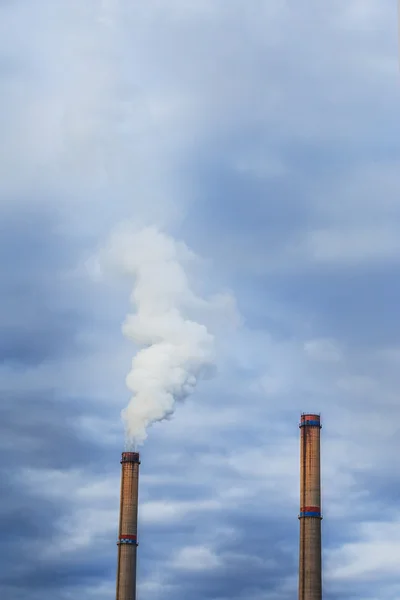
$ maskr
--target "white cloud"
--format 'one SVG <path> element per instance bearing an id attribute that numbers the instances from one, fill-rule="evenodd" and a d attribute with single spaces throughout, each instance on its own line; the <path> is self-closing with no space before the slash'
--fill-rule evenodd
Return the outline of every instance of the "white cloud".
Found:
<path id="1" fill-rule="evenodd" d="M 347 227 L 312 231 L 309 235 L 307 243 L 309 253 L 311 258 L 318 262 L 325 263 L 356 264 L 362 261 L 370 262 L 375 260 L 400 259 L 400 242 L 396 228 L 387 226 L 381 227 L 355 227 L 351 228 Z"/>
<path id="2" fill-rule="evenodd" d="M 53 469 L 38 469 L 26 468 L 19 471 L 15 478 L 22 486 L 22 491 L 28 491 L 31 495 L 57 503 L 61 503 L 63 511 L 60 517 L 53 524 L 55 528 L 51 545 L 43 544 L 38 544 L 34 551 L 44 561 L 49 563 L 59 560 L 61 556 L 73 555 L 82 550 L 89 550 L 95 545 L 105 547 L 113 535 L 117 538 L 119 494 L 119 477 L 107 475 L 96 476 L 85 471 L 76 469 L 68 471 Z"/>
<path id="3" fill-rule="evenodd" d="M 140 522 L 145 523 L 158 524 L 160 525 L 178 521 L 182 518 L 186 517 L 190 514 L 213 512 L 218 511 L 222 509 L 222 504 L 217 500 L 210 500 L 186 502 L 161 500 L 145 502 L 141 503 L 139 518 Z"/>
<path id="4" fill-rule="evenodd" d="M 358 529 L 358 540 L 345 544 L 341 547 L 327 552 L 328 579 L 338 581 L 376 581 L 388 576 L 398 577 L 398 556 L 400 549 L 400 522 L 396 521 L 362 523 Z"/>
<path id="5" fill-rule="evenodd" d="M 383 23 L 386 11 L 379 0 L 352 0 L 349 2 L 342 2 L 338 3 L 339 9 L 338 21 L 345 27 L 354 32 L 355 31 L 365 30 L 370 31 L 376 30 L 378 23 Z"/>
<path id="6" fill-rule="evenodd" d="M 172 563 L 173 567 L 181 570 L 190 571 L 205 571 L 218 568 L 221 564 L 219 557 L 209 548 L 205 546 L 188 546 L 181 549 L 177 554 Z"/>
<path id="7" fill-rule="evenodd" d="M 336 362 L 340 361 L 342 357 L 342 353 L 335 340 L 329 339 L 325 339 L 321 338 L 307 341 L 304 345 L 304 349 L 307 356 L 311 359 L 316 361 L 327 362 Z"/>

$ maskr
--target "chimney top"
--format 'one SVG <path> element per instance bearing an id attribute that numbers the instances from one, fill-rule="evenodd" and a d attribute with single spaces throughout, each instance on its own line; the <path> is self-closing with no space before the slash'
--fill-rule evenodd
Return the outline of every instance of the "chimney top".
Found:
<path id="1" fill-rule="evenodd" d="M 138 452 L 123 452 L 122 455 L 120 463 L 136 463 L 140 464 L 140 456 Z"/>

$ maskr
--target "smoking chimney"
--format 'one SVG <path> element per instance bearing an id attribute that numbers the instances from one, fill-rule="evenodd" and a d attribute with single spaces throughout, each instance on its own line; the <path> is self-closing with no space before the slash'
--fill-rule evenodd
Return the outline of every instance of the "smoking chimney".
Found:
<path id="1" fill-rule="evenodd" d="M 300 513 L 299 517 L 300 523 L 299 581 L 299 600 L 322 600 L 321 547 L 321 497 L 320 474 L 320 416 L 315 414 L 306 414 L 302 413 L 300 424 Z"/>
<path id="2" fill-rule="evenodd" d="M 135 452 L 123 452 L 121 460 L 122 469 L 121 475 L 120 514 L 119 527 L 117 581 L 116 592 L 116 600 L 136 600 L 136 568 L 137 542 L 138 486 L 139 468 L 140 460 L 139 453 Z"/>

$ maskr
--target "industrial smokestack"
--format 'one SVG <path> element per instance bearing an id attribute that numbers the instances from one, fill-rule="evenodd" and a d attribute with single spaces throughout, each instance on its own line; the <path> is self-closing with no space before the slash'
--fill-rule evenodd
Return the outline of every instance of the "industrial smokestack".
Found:
<path id="1" fill-rule="evenodd" d="M 138 452 L 123 452 L 121 460 L 122 469 L 121 474 L 120 515 L 119 523 L 118 556 L 116 600 L 136 600 L 136 580 L 137 534 L 138 494 L 138 485 L 140 458 Z"/>
<path id="2" fill-rule="evenodd" d="M 315 414 L 306 414 L 302 413 L 300 424 L 300 512 L 299 516 L 300 524 L 299 580 L 299 600 L 322 600 L 321 541 L 321 496 L 320 473 L 320 416 Z"/>

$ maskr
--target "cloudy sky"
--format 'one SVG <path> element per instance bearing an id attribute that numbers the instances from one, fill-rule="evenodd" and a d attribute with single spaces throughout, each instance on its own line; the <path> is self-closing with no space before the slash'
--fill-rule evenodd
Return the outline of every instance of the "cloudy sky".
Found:
<path id="1" fill-rule="evenodd" d="M 142 449 L 138 599 L 287 600 L 296 597 L 298 529 L 298 420 L 300 411 L 321 411 L 323 422 L 323 495 L 324 597 L 328 600 L 392 600 L 400 598 L 400 473 L 399 469 L 400 369 L 400 84 L 396 0 L 334 0 L 330 2 L 278 0 L 0 0 L 0 246 L 2 254 L 1 294 L 0 513 L 0 596 L 8 600 L 114 599 L 120 467 L 124 438 L 120 413 L 130 398 L 124 382 L 135 348 L 120 332 L 129 305 L 130 283 L 121 277 L 96 275 L 95 258 L 115 226 L 128 219 L 139 227 L 151 225 L 184 242 L 203 259 L 190 275 L 197 293 L 206 296 L 221 292 L 235 297 L 236 311 L 207 323 L 216 337 L 218 374 L 202 383 L 169 422 L 154 424 Z"/>

